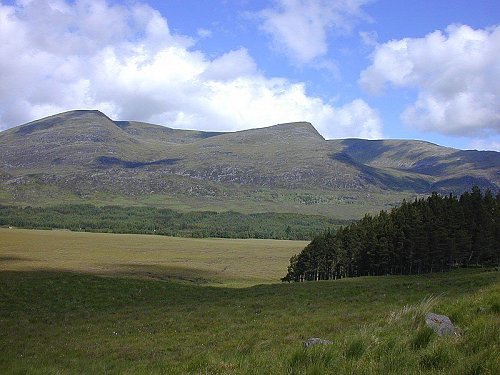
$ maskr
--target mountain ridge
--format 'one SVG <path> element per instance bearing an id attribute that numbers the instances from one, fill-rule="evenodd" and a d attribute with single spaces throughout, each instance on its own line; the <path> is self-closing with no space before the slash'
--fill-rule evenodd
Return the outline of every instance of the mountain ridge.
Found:
<path id="1" fill-rule="evenodd" d="M 78 110 L 57 114 L 0 132 L 0 204 L 49 204 L 57 198 L 57 202 L 84 202 L 163 205 L 188 210 L 203 207 L 217 210 L 234 209 L 252 212 L 267 211 L 321 213 L 345 218 L 358 217 L 364 208 L 372 212 L 390 205 L 397 198 L 410 198 L 436 190 L 443 193 L 460 193 L 475 185 L 498 192 L 500 185 L 500 152 L 461 150 L 439 146 L 426 141 L 342 139 L 325 140 L 309 122 L 296 122 L 234 132 L 210 132 L 176 129 L 135 121 L 115 121 L 97 110 Z M 344 214 L 334 212 L 339 206 Z"/>

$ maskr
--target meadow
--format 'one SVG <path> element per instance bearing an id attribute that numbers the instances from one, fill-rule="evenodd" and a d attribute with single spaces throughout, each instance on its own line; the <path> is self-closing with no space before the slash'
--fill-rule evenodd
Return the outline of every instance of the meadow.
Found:
<path id="1" fill-rule="evenodd" d="M 303 248 L 304 242 L 252 240 L 187 239 L 139 235 L 125 235 L 0 229 L 0 374 L 79 374 L 86 373 L 137 374 L 409 374 L 498 374 L 500 368 L 500 271 L 484 268 L 455 270 L 451 272 L 409 276 L 365 277 L 330 281 L 285 284 L 276 282 L 286 271 L 289 256 Z M 424 326 L 423 317 L 429 310 L 448 315 L 459 329 L 459 335 L 440 338 Z M 334 344 L 304 349 L 303 343 L 309 336 L 331 340 Z"/>
<path id="2" fill-rule="evenodd" d="M 151 235 L 141 235 L 74 232 L 59 230 L 31 230 L 0 228 L 0 271 L 25 271 L 44 270 L 88 273 L 106 276 L 115 276 L 136 277 L 191 282 L 197 284 L 216 286 L 245 287 L 257 284 L 278 282 L 285 273 L 291 256 L 299 252 L 307 245 L 307 241 L 294 241 L 251 239 L 219 239 L 215 238 L 197 239 Z"/>

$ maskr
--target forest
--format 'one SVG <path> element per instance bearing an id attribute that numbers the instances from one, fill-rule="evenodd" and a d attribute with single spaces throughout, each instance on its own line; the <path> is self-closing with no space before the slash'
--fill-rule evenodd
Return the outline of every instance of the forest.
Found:
<path id="1" fill-rule="evenodd" d="M 256 238 L 302 240 L 310 240 L 320 233 L 329 228 L 335 228 L 347 222 L 320 216 L 283 213 L 264 213 L 246 214 L 234 212 L 179 212 L 169 209 L 160 209 L 152 207 L 95 206 L 88 204 L 79 205 L 64 205 L 44 207 L 30 207 L 0 206 L 0 226 L 8 226 L 35 229 L 64 229 L 77 231 L 147 234 L 203 238 L 208 237 L 231 238 Z"/>
<path id="2" fill-rule="evenodd" d="M 390 212 L 382 211 L 376 216 L 367 215 L 362 219 L 335 231 L 327 231 L 315 237 L 310 244 L 305 247 L 301 253 L 291 258 L 287 274 L 281 281 L 309 281 L 373 275 L 415 274 L 445 271 L 456 267 L 479 266 L 491 266 L 500 264 L 500 192 L 495 197 L 491 191 L 482 192 L 477 186 L 469 192 L 465 192 L 459 197 L 451 195 L 443 196 L 433 193 L 430 197 L 418 199 L 412 202 L 403 201 L 399 207 L 393 208 Z"/>

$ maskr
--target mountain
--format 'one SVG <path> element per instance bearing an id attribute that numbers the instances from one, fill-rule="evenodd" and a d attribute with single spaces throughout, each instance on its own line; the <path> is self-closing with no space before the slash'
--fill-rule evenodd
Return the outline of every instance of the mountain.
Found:
<path id="1" fill-rule="evenodd" d="M 460 193 L 476 185 L 496 191 L 500 189 L 500 153 L 487 151 L 465 151 L 448 148 L 421 141 L 395 140 L 372 141 L 359 139 L 325 140 L 310 123 L 304 122 L 281 124 L 263 128 L 234 132 L 208 132 L 172 129 L 167 127 L 132 121 L 114 121 L 99 111 L 81 110 L 62 113 L 0 132 L 0 204 L 43 205 L 62 203 L 88 202 L 97 204 L 150 205 L 187 210 L 232 210 L 246 212 L 260 212 L 264 211 L 317 213 L 339 218 L 355 218 L 367 211 L 375 212 L 392 206 L 404 198 L 410 199 L 432 191 Z"/>

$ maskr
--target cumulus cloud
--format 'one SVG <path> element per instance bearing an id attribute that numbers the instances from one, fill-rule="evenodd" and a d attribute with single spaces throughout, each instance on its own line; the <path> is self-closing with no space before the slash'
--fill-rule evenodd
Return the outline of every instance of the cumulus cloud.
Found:
<path id="1" fill-rule="evenodd" d="M 474 29 L 465 25 L 451 25 L 444 32 L 436 31 L 422 38 L 407 38 L 388 42 L 377 46 L 372 58 L 372 64 L 361 73 L 360 84 L 370 92 L 380 93 L 388 83 L 394 87 L 415 88 L 419 91 L 417 100 L 403 112 L 402 118 L 406 124 L 428 131 L 434 131 L 451 135 L 479 135 L 500 133 L 500 26 L 484 29 Z"/>
<path id="2" fill-rule="evenodd" d="M 335 116 L 340 126 L 346 129 L 353 127 L 359 128 L 358 129 L 359 136 L 363 138 L 372 139 L 380 138 L 381 134 L 381 123 L 377 112 L 373 109 L 364 101 L 360 99 L 357 99 L 335 110 Z"/>
<path id="3" fill-rule="evenodd" d="M 276 0 L 274 7 L 267 8 L 258 13 L 262 21 L 262 29 L 272 37 L 274 47 L 285 53 L 296 63 L 301 64 L 310 63 L 319 57 L 324 56 L 328 50 L 328 34 L 333 31 L 342 33 L 349 32 L 354 24 L 359 18 L 366 17 L 360 8 L 369 0 Z"/>
<path id="4" fill-rule="evenodd" d="M 165 18 L 147 5 L 132 2 L 127 5 L 115 5 L 104 0 L 78 0 L 74 2 L 63 0 L 23 0 L 12 6 L 0 5 L 0 130 L 65 110 L 80 108 L 97 108 L 116 119 L 148 121 L 178 128 L 189 128 L 230 131 L 301 120 L 312 122 L 325 137 L 356 136 L 374 138 L 381 136 L 381 123 L 377 113 L 366 103 L 359 99 L 338 107 L 319 98 L 308 95 L 303 83 L 263 75 L 246 49 L 242 47 L 212 59 L 196 48 L 194 39 L 172 33 Z"/>
<path id="5" fill-rule="evenodd" d="M 211 61 L 209 65 L 203 74 L 203 78 L 209 80 L 219 80 L 226 81 L 238 78 L 244 76 L 251 76 L 257 74 L 257 66 L 246 49 L 240 48 L 239 50 L 231 51 Z"/>

